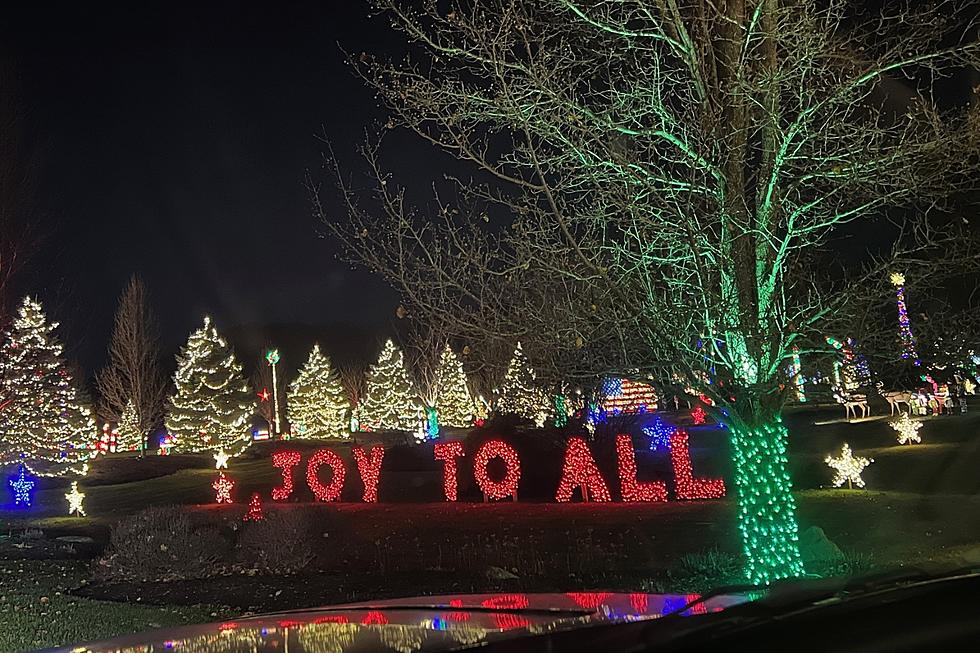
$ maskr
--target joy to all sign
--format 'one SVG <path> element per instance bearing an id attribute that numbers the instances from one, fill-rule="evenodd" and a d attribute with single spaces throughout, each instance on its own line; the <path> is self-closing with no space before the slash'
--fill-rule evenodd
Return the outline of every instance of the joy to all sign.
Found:
<path id="1" fill-rule="evenodd" d="M 486 499 L 517 499 L 522 471 L 520 457 L 512 446 L 500 440 L 489 440 L 482 444 L 473 457 L 474 481 Z M 578 489 L 584 501 L 612 502 L 610 490 L 585 440 L 574 436 L 567 441 L 561 476 L 555 495 L 556 502 L 569 502 Z M 715 499 L 726 495 L 723 479 L 694 478 L 690 456 L 687 432 L 678 430 L 670 436 L 670 455 L 674 477 L 675 497 L 679 500 Z M 635 454 L 629 434 L 616 437 L 616 455 L 620 497 L 626 502 L 661 502 L 669 500 L 665 481 L 638 481 Z M 329 449 L 319 449 L 307 459 L 306 482 L 318 501 L 336 501 L 340 499 L 347 474 L 345 462 L 337 453 Z M 362 498 L 366 502 L 378 502 L 378 484 L 385 453 L 385 448 L 377 444 L 368 451 L 359 446 L 352 447 L 353 457 L 364 488 Z M 434 458 L 442 463 L 444 499 L 453 503 L 458 497 L 458 461 L 466 455 L 461 441 L 451 441 L 434 444 Z M 272 454 L 273 466 L 281 470 L 282 485 L 272 489 L 272 498 L 277 501 L 284 501 L 292 494 L 294 486 L 294 468 L 301 463 L 301 453 L 285 449 Z M 487 470 L 492 460 L 501 460 L 505 471 L 501 478 L 493 478 Z M 329 483 L 322 482 L 321 470 L 325 466 L 331 470 Z"/>

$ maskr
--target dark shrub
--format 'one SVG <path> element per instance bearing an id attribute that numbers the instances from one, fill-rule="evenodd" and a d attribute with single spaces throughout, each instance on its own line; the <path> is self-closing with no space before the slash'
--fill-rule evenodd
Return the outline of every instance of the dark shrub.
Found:
<path id="1" fill-rule="evenodd" d="M 238 558 L 243 564 L 266 573 L 292 573 L 302 569 L 314 558 L 312 519 L 309 511 L 297 508 L 288 508 L 283 510 L 273 510 L 268 512 L 264 520 L 244 523 L 238 543 Z"/>
<path id="2" fill-rule="evenodd" d="M 202 578 L 214 575 L 222 569 L 222 563 L 230 547 L 218 529 L 210 525 L 195 526 L 187 513 L 175 506 L 161 506 L 149 508 L 122 520 L 112 530 L 106 555 L 98 563 L 97 575 L 109 580 L 126 580 L 145 581 Z"/>

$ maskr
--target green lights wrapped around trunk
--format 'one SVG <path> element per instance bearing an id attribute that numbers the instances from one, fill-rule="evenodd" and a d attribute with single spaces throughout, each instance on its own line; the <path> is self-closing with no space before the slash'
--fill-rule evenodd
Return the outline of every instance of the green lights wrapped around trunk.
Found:
<path id="1" fill-rule="evenodd" d="M 773 423 L 752 427 L 731 424 L 731 434 L 738 508 L 738 522 L 747 565 L 746 572 L 750 583 L 769 583 L 777 579 L 803 575 L 803 569 L 798 542 L 798 527 L 795 501 L 792 495 L 786 450 L 788 432 L 777 416 Z"/>

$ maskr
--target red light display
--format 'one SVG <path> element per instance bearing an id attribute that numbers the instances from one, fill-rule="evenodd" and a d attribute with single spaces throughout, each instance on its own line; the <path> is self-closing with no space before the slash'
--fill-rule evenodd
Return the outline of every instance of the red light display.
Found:
<path id="1" fill-rule="evenodd" d="M 601 406 L 606 413 L 615 415 L 624 414 L 635 414 L 656 411 L 658 404 L 656 390 L 649 384 L 624 378 L 608 385 L 606 394 L 602 401 Z"/>
<path id="2" fill-rule="evenodd" d="M 447 501 L 453 502 L 457 501 L 458 484 L 457 473 L 457 458 L 464 457 L 464 451 L 462 442 L 458 441 L 442 442 L 434 444 L 434 458 L 443 462 L 443 478 L 444 496 Z"/>
<path id="3" fill-rule="evenodd" d="M 637 470 L 632 439 L 629 435 L 621 434 L 616 437 L 617 463 L 622 499 L 626 502 L 658 502 L 667 501 L 667 485 L 662 481 L 638 482 L 637 477 Z"/>
<path id="4" fill-rule="evenodd" d="M 273 453 L 272 458 L 272 462 L 273 466 L 282 470 L 283 485 L 272 489 L 272 498 L 276 501 L 282 501 L 287 499 L 293 492 L 293 468 L 299 464 L 301 459 L 301 455 L 298 451 L 285 450 Z"/>
<path id="5" fill-rule="evenodd" d="M 577 605 L 585 609 L 594 610 L 598 609 L 613 593 L 607 592 L 596 592 L 576 593 L 568 592 L 567 596 L 574 600 Z"/>
<path id="6" fill-rule="evenodd" d="M 648 599 L 648 595 L 644 593 L 631 593 L 629 596 L 632 609 L 634 610 L 636 614 L 645 614 L 649 611 Z"/>
<path id="7" fill-rule="evenodd" d="M 359 446 L 353 446 L 352 451 L 364 488 L 362 497 L 364 502 L 378 502 L 377 488 L 380 475 L 380 471 L 385 452 L 384 446 L 372 446 L 369 453 L 365 454 L 363 448 Z"/>
<path id="8" fill-rule="evenodd" d="M 521 476 L 520 460 L 516 451 L 510 445 L 498 440 L 490 440 L 483 444 L 474 457 L 473 470 L 476 483 L 485 496 L 492 499 L 501 499 L 511 496 L 517 501 L 518 486 Z M 489 462 L 492 458 L 500 458 L 506 464 L 506 472 L 503 479 L 499 481 L 494 480 L 489 477 L 487 469 Z"/>
<path id="9" fill-rule="evenodd" d="M 212 484 L 216 494 L 215 502 L 219 504 L 225 503 L 232 504 L 231 492 L 235 485 L 235 481 L 225 476 L 224 472 L 219 472 L 219 476 Z"/>
<path id="10" fill-rule="evenodd" d="M 670 436 L 670 453 L 675 479 L 676 495 L 678 499 L 687 500 L 712 499 L 724 497 L 726 492 L 725 485 L 723 479 L 694 479 L 689 451 L 689 437 L 686 431 L 677 430 Z"/>
<path id="11" fill-rule="evenodd" d="M 482 607 L 486 608 L 503 610 L 510 609 L 526 609 L 528 606 L 528 600 L 526 595 L 522 594 L 506 594 L 489 598 L 481 602 Z M 493 616 L 496 626 L 502 630 L 506 630 L 520 628 L 530 625 L 529 621 L 521 615 L 513 613 L 495 613 Z"/>
<path id="12" fill-rule="evenodd" d="M 307 482 L 315 497 L 320 501 L 328 502 L 339 500 L 342 490 L 346 472 L 344 463 L 340 456 L 330 449 L 319 449 L 309 459 L 307 465 Z M 317 470 L 324 465 L 331 466 L 332 476 L 329 484 L 325 485 L 320 482 Z"/>
<path id="13" fill-rule="evenodd" d="M 244 516 L 242 521 L 261 521 L 265 518 L 263 513 L 260 496 L 257 492 L 252 494 L 249 504 L 248 510 Z"/>
<path id="14" fill-rule="evenodd" d="M 700 404 L 697 404 L 691 412 L 691 417 L 694 425 L 701 425 L 705 424 L 707 415 L 706 413 Z"/>
<path id="15" fill-rule="evenodd" d="M 384 625 L 390 623 L 382 612 L 378 611 L 369 611 L 361 621 L 361 625 Z"/>
<path id="16" fill-rule="evenodd" d="M 599 502 L 605 502 L 612 501 L 609 490 L 584 439 L 577 437 L 568 439 L 561 479 L 555 498 L 559 502 L 569 502 L 575 488 L 580 486 L 584 502 L 590 499 Z"/>

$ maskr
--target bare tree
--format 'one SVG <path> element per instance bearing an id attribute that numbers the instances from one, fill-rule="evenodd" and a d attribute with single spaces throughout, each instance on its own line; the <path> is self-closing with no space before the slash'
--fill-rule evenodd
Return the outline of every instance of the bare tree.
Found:
<path id="1" fill-rule="evenodd" d="M 109 360 L 106 367 L 97 375 L 97 384 L 100 395 L 100 412 L 103 418 L 112 421 L 118 421 L 127 403 L 132 400 L 136 410 L 140 427 L 144 434 L 160 424 L 163 417 L 166 387 L 166 382 L 160 366 L 159 340 L 156 319 L 148 304 L 146 288 L 140 278 L 134 274 L 121 296 L 116 313 L 108 352 Z"/>
<path id="2" fill-rule="evenodd" d="M 912 266 L 925 275 L 940 257 L 952 262 L 968 240 L 942 212 L 960 192 L 973 187 L 977 171 L 980 118 L 972 107 L 937 103 L 934 83 L 978 62 L 974 14 L 965 2 L 889 2 L 877 13 L 854 14 L 843 0 L 504 0 L 408 3 L 377 0 L 376 5 L 410 44 L 411 58 L 393 64 L 363 53 L 351 62 L 391 111 L 384 129 L 406 128 L 474 169 L 473 179 L 452 176 L 453 205 L 436 196 L 433 210 L 414 210 L 378 160 L 379 141 L 363 149 L 377 182 L 369 208 L 335 167 L 349 221 L 323 220 L 347 244 L 351 257 L 393 281 L 414 313 L 447 323 L 464 342 L 520 340 L 536 361 L 547 362 L 558 376 L 629 372 L 682 379 L 714 401 L 714 414 L 730 427 L 743 544 L 749 580 L 764 581 L 802 573 L 780 412 L 787 395 L 786 367 L 795 348 L 803 353 L 828 351 L 824 335 L 849 331 L 866 318 L 866 298 L 888 296 L 887 271 Z M 831 251 L 858 228 L 890 236 L 887 254 L 840 262 Z"/>

